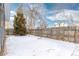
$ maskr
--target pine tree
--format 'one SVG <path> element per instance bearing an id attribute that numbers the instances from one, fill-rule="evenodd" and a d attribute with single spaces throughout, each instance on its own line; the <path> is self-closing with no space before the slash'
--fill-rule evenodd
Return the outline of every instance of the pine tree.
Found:
<path id="1" fill-rule="evenodd" d="M 26 22 L 24 16 L 22 12 L 17 12 L 17 15 L 14 16 L 14 31 L 13 31 L 15 35 L 25 35 L 26 33 L 26 25 L 25 27 Z"/>

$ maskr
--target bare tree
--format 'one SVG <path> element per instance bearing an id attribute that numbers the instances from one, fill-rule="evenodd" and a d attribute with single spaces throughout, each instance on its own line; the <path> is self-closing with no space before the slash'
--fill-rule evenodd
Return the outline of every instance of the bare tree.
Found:
<path id="1" fill-rule="evenodd" d="M 47 24 L 44 17 L 45 17 L 45 13 L 44 15 L 45 11 L 44 8 L 41 7 L 44 5 L 40 4 L 27 4 L 27 8 L 25 9 L 24 7 L 24 12 L 27 17 L 29 20 L 27 21 L 28 23 L 27 24 L 30 30 L 35 29 L 35 25 L 38 25 L 34 23 L 39 20 L 40 20 L 39 24 L 42 29 L 42 25 L 44 28 L 44 25 L 46 29 Z"/>

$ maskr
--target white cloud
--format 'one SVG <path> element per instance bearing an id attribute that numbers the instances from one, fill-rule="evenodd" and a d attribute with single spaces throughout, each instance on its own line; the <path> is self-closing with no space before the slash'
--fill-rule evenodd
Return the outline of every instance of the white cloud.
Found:
<path id="1" fill-rule="evenodd" d="M 14 19 L 14 17 L 10 17 L 10 21 L 13 21 Z"/>
<path id="2" fill-rule="evenodd" d="M 65 10 L 61 11 L 53 15 L 47 17 L 48 19 L 53 21 L 54 20 L 71 20 L 71 19 L 75 21 L 78 21 L 79 19 L 79 11 L 71 10 Z"/>
<path id="3" fill-rule="evenodd" d="M 10 17 L 9 24 L 9 28 L 13 28 L 13 27 L 14 15 L 16 15 L 16 12 L 14 11 L 10 11 Z"/>
<path id="4" fill-rule="evenodd" d="M 58 9 L 58 12 L 53 12 L 54 14 L 50 16 L 47 16 L 48 19 L 52 21 L 56 21 L 54 20 L 58 21 L 57 24 L 54 24 L 55 26 L 59 26 L 58 23 L 61 23 L 59 22 L 60 20 L 64 23 L 62 23 L 61 24 L 62 27 L 63 25 L 66 26 L 71 25 L 76 24 L 74 25 L 79 24 L 79 11 L 77 10 L 70 10 L 64 9 L 66 10 L 64 10 L 59 11 Z M 64 22 L 63 21 L 64 19 Z M 74 24 L 72 24 L 72 23 L 73 23 Z"/>
<path id="5" fill-rule="evenodd" d="M 14 11 L 10 11 L 10 15 L 12 18 L 15 14 L 16 16 L 16 12 Z"/>

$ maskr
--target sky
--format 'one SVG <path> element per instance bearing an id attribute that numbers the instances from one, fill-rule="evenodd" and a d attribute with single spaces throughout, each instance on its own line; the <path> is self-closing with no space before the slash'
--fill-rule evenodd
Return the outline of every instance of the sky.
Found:
<path id="1" fill-rule="evenodd" d="M 50 10 L 59 9 L 63 8 L 61 9 L 68 9 L 79 10 L 79 3 L 44 3 L 44 7 L 45 5 L 46 9 Z M 16 10 L 17 6 L 18 8 L 19 3 L 12 3 L 11 6 L 11 10 Z"/>
<path id="2" fill-rule="evenodd" d="M 70 9 L 79 10 L 79 4 L 77 3 L 47 3 L 49 4 L 45 4 L 47 8 L 47 9 L 51 10 L 52 9 Z"/>
<path id="3" fill-rule="evenodd" d="M 78 11 L 79 9 L 79 3 L 44 3 L 43 6 L 46 11 L 47 9 L 46 20 L 48 24 L 48 26 L 51 26 L 55 24 L 53 23 L 60 22 L 54 19 L 56 18 L 52 18 L 52 19 L 51 21 L 49 17 L 53 17 L 51 16 L 56 14 L 56 9 L 58 13 L 60 11 L 63 9 L 71 10 Z M 18 3 L 14 3 L 10 4 L 10 9 L 11 11 L 16 11 L 16 10 L 19 5 Z M 11 12 L 11 14 L 12 13 L 14 12 Z M 16 13 L 14 13 L 14 14 L 15 14 Z M 60 18 L 61 18 L 61 17 L 60 16 Z M 66 21 L 65 20 L 65 22 L 66 22 Z"/>

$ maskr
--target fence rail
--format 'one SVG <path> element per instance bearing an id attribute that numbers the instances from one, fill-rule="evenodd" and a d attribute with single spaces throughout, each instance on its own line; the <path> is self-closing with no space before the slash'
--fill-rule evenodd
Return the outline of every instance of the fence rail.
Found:
<path id="1" fill-rule="evenodd" d="M 77 43 L 79 43 L 79 26 L 70 26 L 66 27 L 56 27 L 43 29 L 33 29 L 31 33 L 30 32 L 30 31 L 27 32 L 33 35 L 45 37 L 48 37 L 54 39 L 67 41 Z M 13 34 L 13 29 L 8 29 L 7 32 L 9 34 Z"/>
<path id="2" fill-rule="evenodd" d="M 70 26 L 66 27 L 56 27 L 44 29 L 36 29 L 32 31 L 32 34 L 35 35 L 39 36 L 48 37 L 54 39 L 67 41 L 72 42 L 79 43 L 79 26 Z"/>

